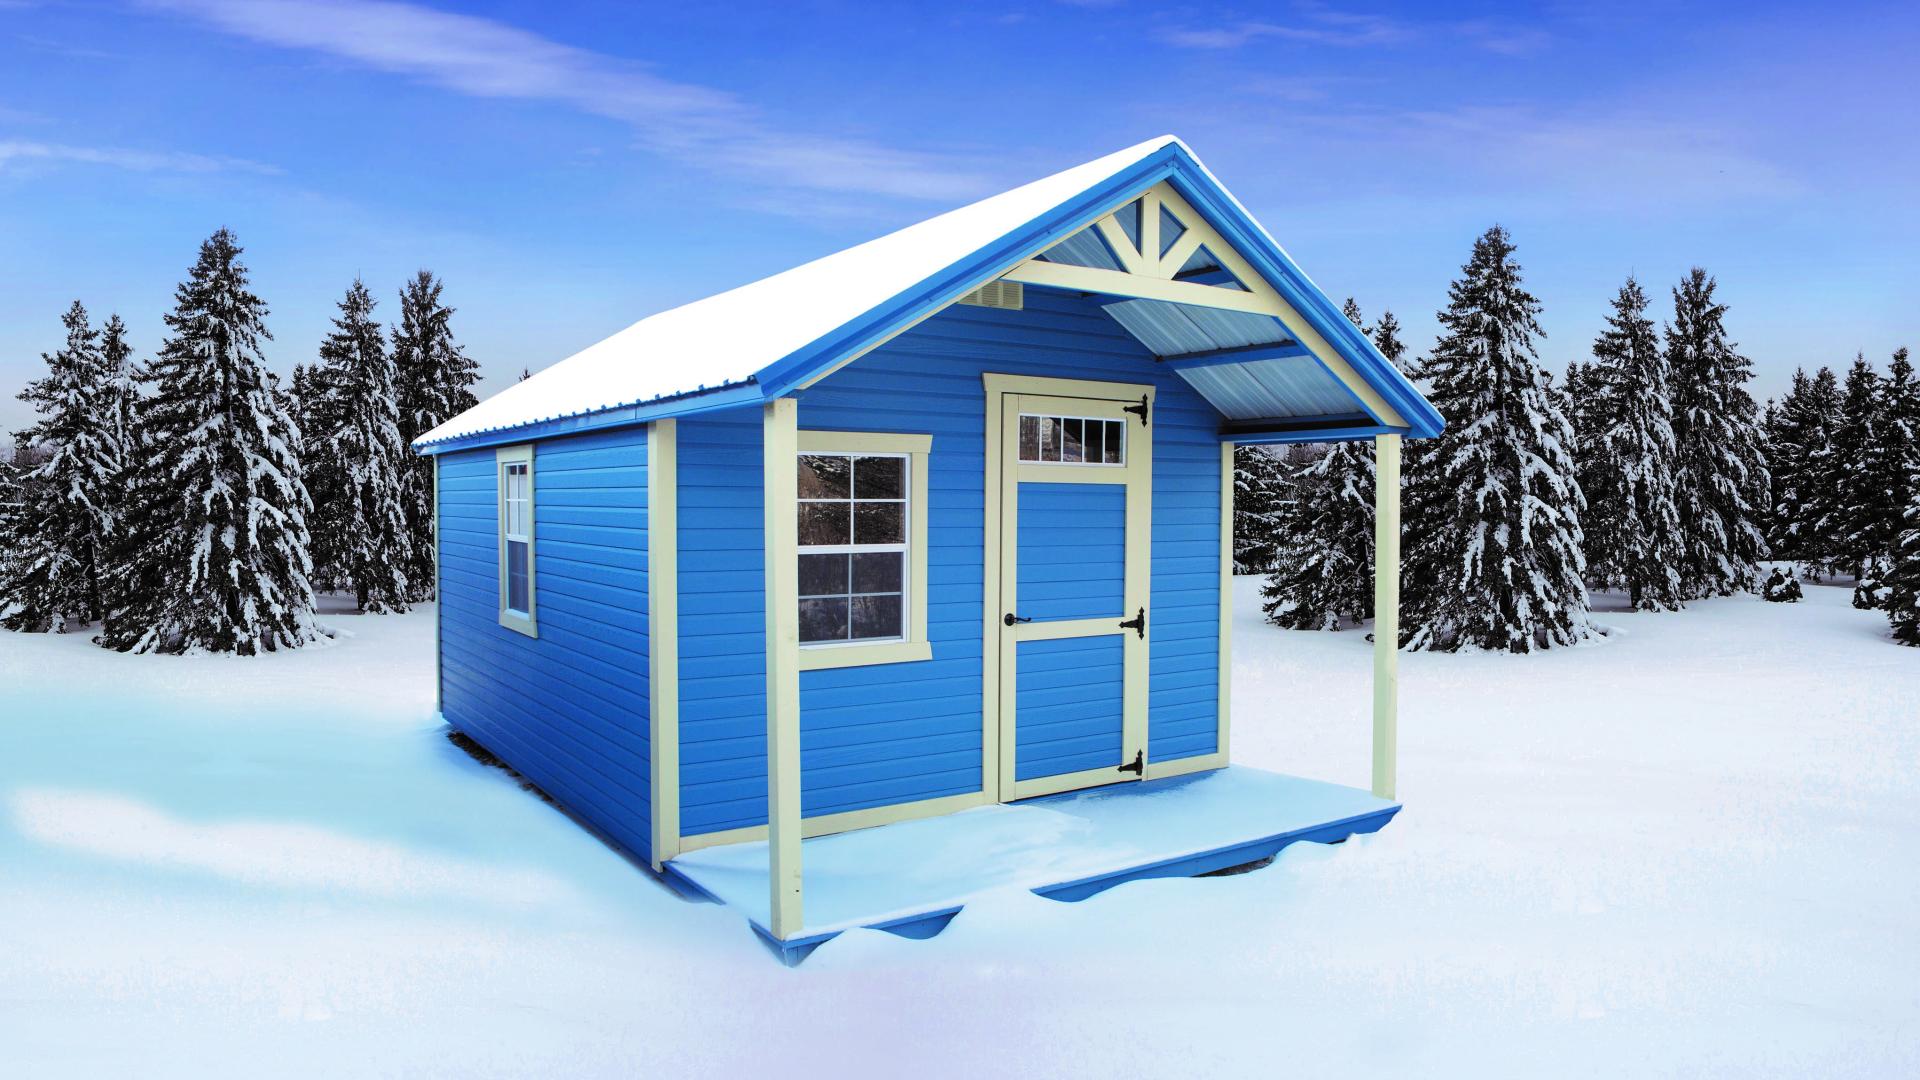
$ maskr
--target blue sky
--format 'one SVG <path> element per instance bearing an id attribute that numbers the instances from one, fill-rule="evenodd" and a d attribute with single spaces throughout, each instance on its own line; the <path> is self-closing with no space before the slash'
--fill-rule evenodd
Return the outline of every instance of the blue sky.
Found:
<path id="1" fill-rule="evenodd" d="M 11 395 L 59 340 L 59 315 L 71 298 L 124 316 L 142 355 L 156 347 L 173 287 L 212 228 L 234 227 L 272 313 L 270 359 L 281 372 L 312 357 L 341 292 L 359 274 L 392 312 L 403 277 L 423 265 L 445 277 L 458 331 L 492 384 L 557 360 L 649 313 L 752 279 L 1165 131 L 1183 136 L 1330 294 L 1397 311 L 1416 350 L 1432 341 L 1435 311 L 1476 234 L 1496 221 L 1509 227 L 1545 315 L 1547 367 L 1584 356 L 1621 278 L 1635 272 L 1664 306 L 1668 287 L 1695 263 L 1719 275 L 1735 336 L 1756 362 L 1762 395 L 1778 392 L 1793 368 L 1920 345 L 1920 21 L 1911 5 L 1698 4 L 1220 5 L 1125 0 L 978 5 L 542 3 L 437 4 L 239 0 L 43 3 L 0 1 L 0 430 L 28 419 Z"/>

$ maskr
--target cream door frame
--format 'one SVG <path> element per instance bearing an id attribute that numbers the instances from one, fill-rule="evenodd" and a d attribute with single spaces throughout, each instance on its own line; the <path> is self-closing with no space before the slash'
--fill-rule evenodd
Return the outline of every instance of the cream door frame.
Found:
<path id="1" fill-rule="evenodd" d="M 1018 485 L 1023 482 L 1110 483 L 1127 485 L 1125 582 L 1122 614 L 1150 608 L 1153 399 L 1152 385 L 987 374 L 983 377 L 987 399 L 987 474 L 983 673 L 984 769 L 991 799 L 1000 802 L 1142 778 L 1113 767 L 1022 781 L 1015 779 L 1015 651 L 1018 641 L 1116 633 L 1123 639 L 1123 752 L 1118 766 L 1147 751 L 1148 640 L 1106 618 L 1003 625 L 1003 615 L 1016 611 Z M 1127 461 L 1121 468 L 1020 463 L 1018 459 L 1018 417 L 1023 410 L 1122 419 L 1128 424 Z M 1124 409 L 1139 406 L 1145 398 L 1148 423 Z"/>

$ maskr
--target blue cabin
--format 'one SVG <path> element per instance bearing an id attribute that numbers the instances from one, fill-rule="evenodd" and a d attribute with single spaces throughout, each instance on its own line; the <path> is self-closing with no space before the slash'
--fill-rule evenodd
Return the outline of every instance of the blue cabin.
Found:
<path id="1" fill-rule="evenodd" d="M 1438 434 L 1442 419 L 1179 140 L 1163 136 L 734 290 L 652 316 L 500 393 L 422 437 L 416 449 L 435 458 L 439 576 L 438 702 L 447 723 L 498 755 L 613 846 L 707 895 L 735 904 L 789 959 L 851 925 L 930 933 L 967 893 L 964 829 L 995 832 L 1000 856 L 976 868 L 1005 885 L 1008 843 L 1059 847 L 1058 814 L 1083 818 L 1077 852 L 1039 851 L 1017 883 L 1069 900 L 1130 877 L 1200 872 L 1261 858 L 1295 839 L 1337 840 L 1392 816 L 1399 440 Z M 1363 792 L 1229 766 L 1232 489 L 1234 444 L 1374 439 L 1381 471 L 1374 791 Z M 932 850 L 948 863 L 939 873 L 903 863 Z"/>

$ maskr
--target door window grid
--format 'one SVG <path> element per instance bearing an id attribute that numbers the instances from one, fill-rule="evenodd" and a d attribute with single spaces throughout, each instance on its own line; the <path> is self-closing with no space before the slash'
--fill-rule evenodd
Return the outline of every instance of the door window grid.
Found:
<path id="1" fill-rule="evenodd" d="M 1063 464 L 1090 466 L 1123 466 L 1125 462 L 1126 423 L 1118 419 L 1038 414 L 1021 414 L 1019 418 L 1019 460 L 1026 463 Z"/>
<path id="2" fill-rule="evenodd" d="M 803 453 L 798 456 L 798 559 L 800 640 L 805 646 L 906 640 L 907 552 L 909 456 L 904 454 Z"/>
<path id="3" fill-rule="evenodd" d="M 513 462 L 503 466 L 505 486 L 504 502 L 505 512 L 504 531 L 508 610 L 523 615 L 530 613 L 529 579 L 530 533 L 529 463 Z"/>

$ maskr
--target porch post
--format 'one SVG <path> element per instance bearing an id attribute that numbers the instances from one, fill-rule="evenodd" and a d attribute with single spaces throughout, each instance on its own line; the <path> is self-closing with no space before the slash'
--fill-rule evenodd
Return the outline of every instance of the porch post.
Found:
<path id="1" fill-rule="evenodd" d="M 783 397 L 764 406 L 763 439 L 768 816 L 770 871 L 770 924 L 767 928 L 775 938 L 785 940 L 802 928 L 801 804 L 800 795 L 797 560 L 797 401 Z"/>
<path id="2" fill-rule="evenodd" d="M 1395 434 L 1376 435 L 1376 484 L 1373 709 L 1372 793 L 1383 799 L 1395 799 L 1397 760 L 1398 642 L 1399 624 L 1401 435 Z"/>

